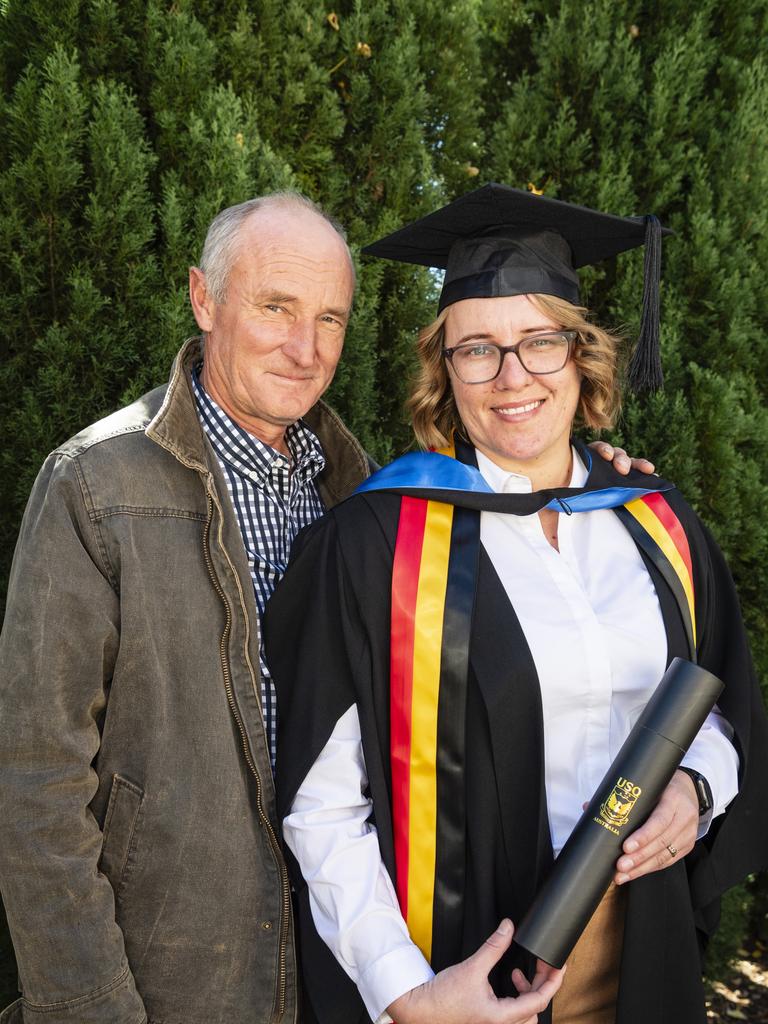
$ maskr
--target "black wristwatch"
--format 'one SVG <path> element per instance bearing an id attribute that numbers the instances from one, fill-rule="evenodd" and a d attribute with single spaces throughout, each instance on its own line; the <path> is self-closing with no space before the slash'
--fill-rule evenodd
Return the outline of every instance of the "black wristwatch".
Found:
<path id="1" fill-rule="evenodd" d="M 701 773 L 691 768 L 680 765 L 679 770 L 687 774 L 692 780 L 695 787 L 698 800 L 700 817 L 712 810 L 713 804 L 712 792 L 709 784 L 707 780 Z"/>

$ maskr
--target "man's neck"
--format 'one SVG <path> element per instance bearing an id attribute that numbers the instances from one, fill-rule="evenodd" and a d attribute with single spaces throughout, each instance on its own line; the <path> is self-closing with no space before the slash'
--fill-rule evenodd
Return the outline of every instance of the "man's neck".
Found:
<path id="1" fill-rule="evenodd" d="M 215 384 L 206 372 L 206 366 L 204 362 L 199 379 L 206 392 L 231 420 L 248 433 L 262 443 L 272 448 L 290 460 L 291 454 L 286 438 L 287 425 L 273 424 L 256 417 L 249 416 L 230 404 L 225 394 L 220 393 Z"/>

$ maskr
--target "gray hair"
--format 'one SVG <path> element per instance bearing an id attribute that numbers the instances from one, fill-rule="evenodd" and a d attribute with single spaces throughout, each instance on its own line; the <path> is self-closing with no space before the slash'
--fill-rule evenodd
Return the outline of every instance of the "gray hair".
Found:
<path id="1" fill-rule="evenodd" d="M 346 232 L 339 222 L 308 197 L 295 190 L 281 190 L 234 205 L 219 212 L 210 224 L 204 243 L 199 266 L 205 275 L 207 288 L 215 301 L 220 304 L 225 302 L 230 273 L 236 258 L 239 232 L 250 216 L 259 210 L 275 206 L 282 206 L 308 210 L 322 218 L 334 229 L 345 244 L 351 265 L 352 261 L 346 239 Z"/>

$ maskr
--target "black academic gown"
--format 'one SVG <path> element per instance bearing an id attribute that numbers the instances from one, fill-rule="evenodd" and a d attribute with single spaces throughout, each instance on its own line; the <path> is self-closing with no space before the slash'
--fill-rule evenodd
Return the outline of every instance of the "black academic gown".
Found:
<path id="1" fill-rule="evenodd" d="M 388 693 L 391 568 L 400 507 L 399 495 L 380 492 L 353 496 L 300 535 L 289 570 L 268 606 L 265 625 L 266 653 L 277 688 L 280 720 L 277 770 L 278 814 L 287 814 L 296 791 L 328 739 L 336 722 L 353 703 L 357 703 L 382 859 L 394 879 L 393 839 L 390 807 Z M 685 528 L 692 553 L 699 637 L 698 662 L 726 683 L 719 707 L 733 726 L 741 764 L 739 796 L 689 856 L 664 870 L 629 883 L 617 1024 L 692 1024 L 705 1021 L 700 958 L 701 945 L 717 923 L 720 893 L 768 862 L 768 830 L 760 808 L 765 779 L 768 730 L 730 574 L 712 538 L 678 492 L 664 493 Z M 519 922 L 553 863 L 544 783 L 542 707 L 536 669 L 519 622 L 487 554 L 481 548 L 471 645 L 466 727 L 466 883 L 463 933 L 455 961 L 473 953 L 506 915 Z M 306 888 L 294 862 L 300 952 L 308 1002 L 305 1020 L 328 1024 L 352 1024 L 369 1020 L 356 990 L 314 930 Z M 668 640 L 668 658 L 689 656 L 682 618 L 671 591 L 658 570 L 643 556 L 659 597 Z M 531 971 L 531 957 L 514 945 L 491 977 L 498 994 L 515 994 L 509 976 L 513 965 Z M 609 485 L 627 483 L 606 464 L 593 467 Z M 549 1009 L 539 1019 L 549 1022 Z"/>

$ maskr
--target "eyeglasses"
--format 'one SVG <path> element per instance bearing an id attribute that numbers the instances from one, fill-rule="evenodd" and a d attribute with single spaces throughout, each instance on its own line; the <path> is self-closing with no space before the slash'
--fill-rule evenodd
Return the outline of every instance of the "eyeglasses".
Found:
<path id="1" fill-rule="evenodd" d="M 514 353 L 527 373 L 538 375 L 554 373 L 564 368 L 569 358 L 572 345 L 578 337 L 578 331 L 563 331 L 529 336 L 512 346 L 501 346 L 495 343 L 480 341 L 469 342 L 450 348 L 443 348 L 442 354 L 451 364 L 456 375 L 464 384 L 479 384 L 489 382 L 500 374 L 506 354 Z"/>

